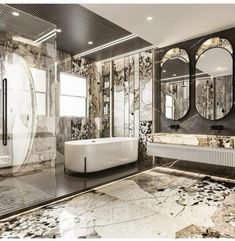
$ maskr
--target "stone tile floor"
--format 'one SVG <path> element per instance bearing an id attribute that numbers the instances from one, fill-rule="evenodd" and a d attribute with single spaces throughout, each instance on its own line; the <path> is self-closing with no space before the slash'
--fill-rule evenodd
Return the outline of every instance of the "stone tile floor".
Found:
<path id="1" fill-rule="evenodd" d="M 56 198 L 60 198 L 67 195 L 78 193 L 91 188 L 140 172 L 144 167 L 137 163 L 125 166 L 122 166 L 116 169 L 97 174 L 97 175 L 84 178 L 84 177 L 71 176 L 64 173 L 64 163 L 56 164 L 56 168 L 50 168 L 35 172 L 19 176 L 5 177 L 0 177 L 0 217 L 12 212 L 17 212 L 25 208 L 45 202 L 50 202 Z"/>
<path id="2" fill-rule="evenodd" d="M 83 238 L 158 238 L 225 237 L 231 237 L 235 238 L 235 181 L 231 180 L 186 172 L 173 170 L 161 167 L 156 168 L 94 189 L 85 193 L 78 195 L 57 203 L 49 205 L 38 210 L 5 220 L 0 223 L 0 238 Z"/>

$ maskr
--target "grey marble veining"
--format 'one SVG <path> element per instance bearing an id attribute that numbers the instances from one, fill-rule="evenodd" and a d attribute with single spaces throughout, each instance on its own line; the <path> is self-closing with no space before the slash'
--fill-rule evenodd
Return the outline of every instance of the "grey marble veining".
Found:
<path id="1" fill-rule="evenodd" d="M 58 57 L 61 58 L 58 65 L 58 72 L 62 72 L 71 73 L 78 76 L 82 76 L 87 79 L 88 87 L 88 105 L 89 109 L 87 118 L 65 117 L 57 117 L 57 129 L 56 131 L 57 135 L 56 139 L 57 145 L 57 151 L 63 154 L 64 152 L 64 142 L 69 140 L 86 139 L 97 138 L 101 137 L 102 126 L 101 113 L 101 95 L 102 93 L 100 85 L 101 73 L 101 67 L 100 63 L 95 62 L 91 60 L 84 58 L 80 58 L 76 56 L 69 57 L 68 54 L 58 51 Z M 57 98 L 59 102 L 59 92 L 57 92 Z M 58 90 L 60 80 L 58 78 Z M 57 110 L 57 114 L 59 115 L 59 110 Z"/>
<path id="2" fill-rule="evenodd" d="M 113 65 L 114 86 L 113 91 L 114 110 L 113 123 L 114 136 L 133 136 L 142 138 L 143 134 L 138 132 L 141 130 L 140 121 L 148 122 L 152 121 L 152 66 L 152 51 L 148 51 L 114 60 Z M 101 63 L 74 56 L 65 61 L 61 61 L 58 66 L 59 70 L 64 72 L 73 73 L 77 75 L 86 77 L 88 81 L 89 91 L 89 117 L 85 119 L 73 118 L 67 118 L 66 121 L 62 119 L 58 121 L 57 140 L 57 149 L 63 154 L 63 145 L 64 141 L 68 140 L 86 138 L 95 138 L 103 136 L 110 136 L 110 132 L 111 120 L 109 115 L 103 115 L 102 95 L 104 95 L 103 85 L 103 81 L 110 81 L 111 66 L 110 62 Z M 146 144 L 141 140 L 142 147 L 139 148 L 140 152 L 146 151 Z M 60 53 L 59 56 L 64 59 L 66 54 Z M 145 158 L 146 152 L 139 156 Z M 83 125 L 80 124 L 85 121 L 87 123 Z"/>
<path id="3" fill-rule="evenodd" d="M 174 171 L 163 168 L 156 168 L 149 171 L 103 186 L 94 189 L 88 192 L 53 205 L 50 205 L 33 212 L 9 219 L 0 223 L 0 238 L 99 238 L 158 238 L 225 237 L 235 238 L 235 183 L 227 179 L 220 179 L 200 174 L 196 174 L 179 171 Z"/>
<path id="4" fill-rule="evenodd" d="M 152 156 L 148 156 L 147 153 L 147 137 L 151 132 L 152 134 L 152 121 L 140 121 L 139 126 L 139 137 L 138 154 L 138 159 L 143 162 L 147 165 L 151 163 L 153 159 Z"/>
<path id="5" fill-rule="evenodd" d="M 153 72 L 152 65 L 153 67 L 152 60 L 152 53 L 151 51 L 147 51 L 139 54 L 139 77 L 140 85 L 139 89 L 140 97 L 140 121 L 148 121 L 152 120 L 152 76 Z"/>
<path id="6" fill-rule="evenodd" d="M 210 135 L 187 134 L 164 133 L 155 133 L 147 136 L 147 140 L 150 142 L 173 144 L 190 145 L 204 147 L 223 148 L 234 149 L 235 137 L 233 136 Z"/>
<path id="7" fill-rule="evenodd" d="M 146 156 L 146 141 L 144 140 L 143 127 L 143 123 L 148 123 L 152 122 L 152 92 L 153 64 L 152 51 L 146 51 L 133 55 L 124 57 L 113 61 L 113 74 L 114 78 L 113 82 L 114 88 L 113 89 L 114 94 L 113 99 L 114 103 L 113 118 L 113 123 L 114 136 L 133 136 L 139 138 L 139 159 L 143 161 L 149 162 L 151 158 Z M 108 126 L 106 122 L 102 125 L 104 127 Z M 106 61 L 106 73 L 107 71 L 108 65 Z M 151 134 L 151 128 L 147 131 Z M 105 71 L 103 74 L 104 78 Z"/>

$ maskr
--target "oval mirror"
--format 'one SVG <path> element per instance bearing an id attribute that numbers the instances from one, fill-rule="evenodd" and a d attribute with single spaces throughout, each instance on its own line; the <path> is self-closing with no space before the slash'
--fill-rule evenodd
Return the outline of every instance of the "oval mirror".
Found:
<path id="1" fill-rule="evenodd" d="M 196 82 L 195 86 L 196 90 L 195 97 L 196 95 L 196 109 L 200 115 L 207 119 L 213 120 L 217 120 L 222 118 L 228 114 L 232 107 L 233 103 L 233 69 L 232 46 L 227 40 L 218 38 L 213 38 L 206 41 L 198 50 L 196 57 L 197 62 L 196 65 Z"/>
<path id="2" fill-rule="evenodd" d="M 189 70 L 189 58 L 187 53 L 184 49 L 175 48 L 168 51 L 164 56 L 161 62 L 161 110 L 165 117 L 169 119 L 178 120 L 182 118 L 187 112 L 189 108 L 189 81 L 190 77 Z"/>

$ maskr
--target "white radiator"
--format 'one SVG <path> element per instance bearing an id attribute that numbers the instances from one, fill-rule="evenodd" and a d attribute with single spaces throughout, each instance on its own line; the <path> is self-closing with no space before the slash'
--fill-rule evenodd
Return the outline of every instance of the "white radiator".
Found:
<path id="1" fill-rule="evenodd" d="M 169 158 L 182 160 L 189 161 L 199 162 L 204 163 L 224 166 L 235 167 L 235 149 L 222 148 L 204 147 L 184 145 L 170 144 L 155 143 L 147 142 L 147 154 L 153 156 Z"/>

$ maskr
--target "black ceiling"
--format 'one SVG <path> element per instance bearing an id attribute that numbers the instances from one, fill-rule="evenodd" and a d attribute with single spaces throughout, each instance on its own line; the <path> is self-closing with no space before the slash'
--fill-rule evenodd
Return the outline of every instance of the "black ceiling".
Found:
<path id="1" fill-rule="evenodd" d="M 58 28 L 62 29 L 62 33 L 58 33 L 57 40 L 57 48 L 72 54 L 77 54 L 99 46 L 131 34 L 130 32 L 85 8 L 78 4 L 8 4 L 11 6 L 55 24 Z M 138 37 L 128 41 L 128 45 L 123 43 L 111 48 L 105 49 L 89 56 L 97 60 L 109 58 L 114 56 L 146 47 L 152 45 L 148 42 Z M 88 45 L 87 41 L 93 41 L 94 45 Z"/>

